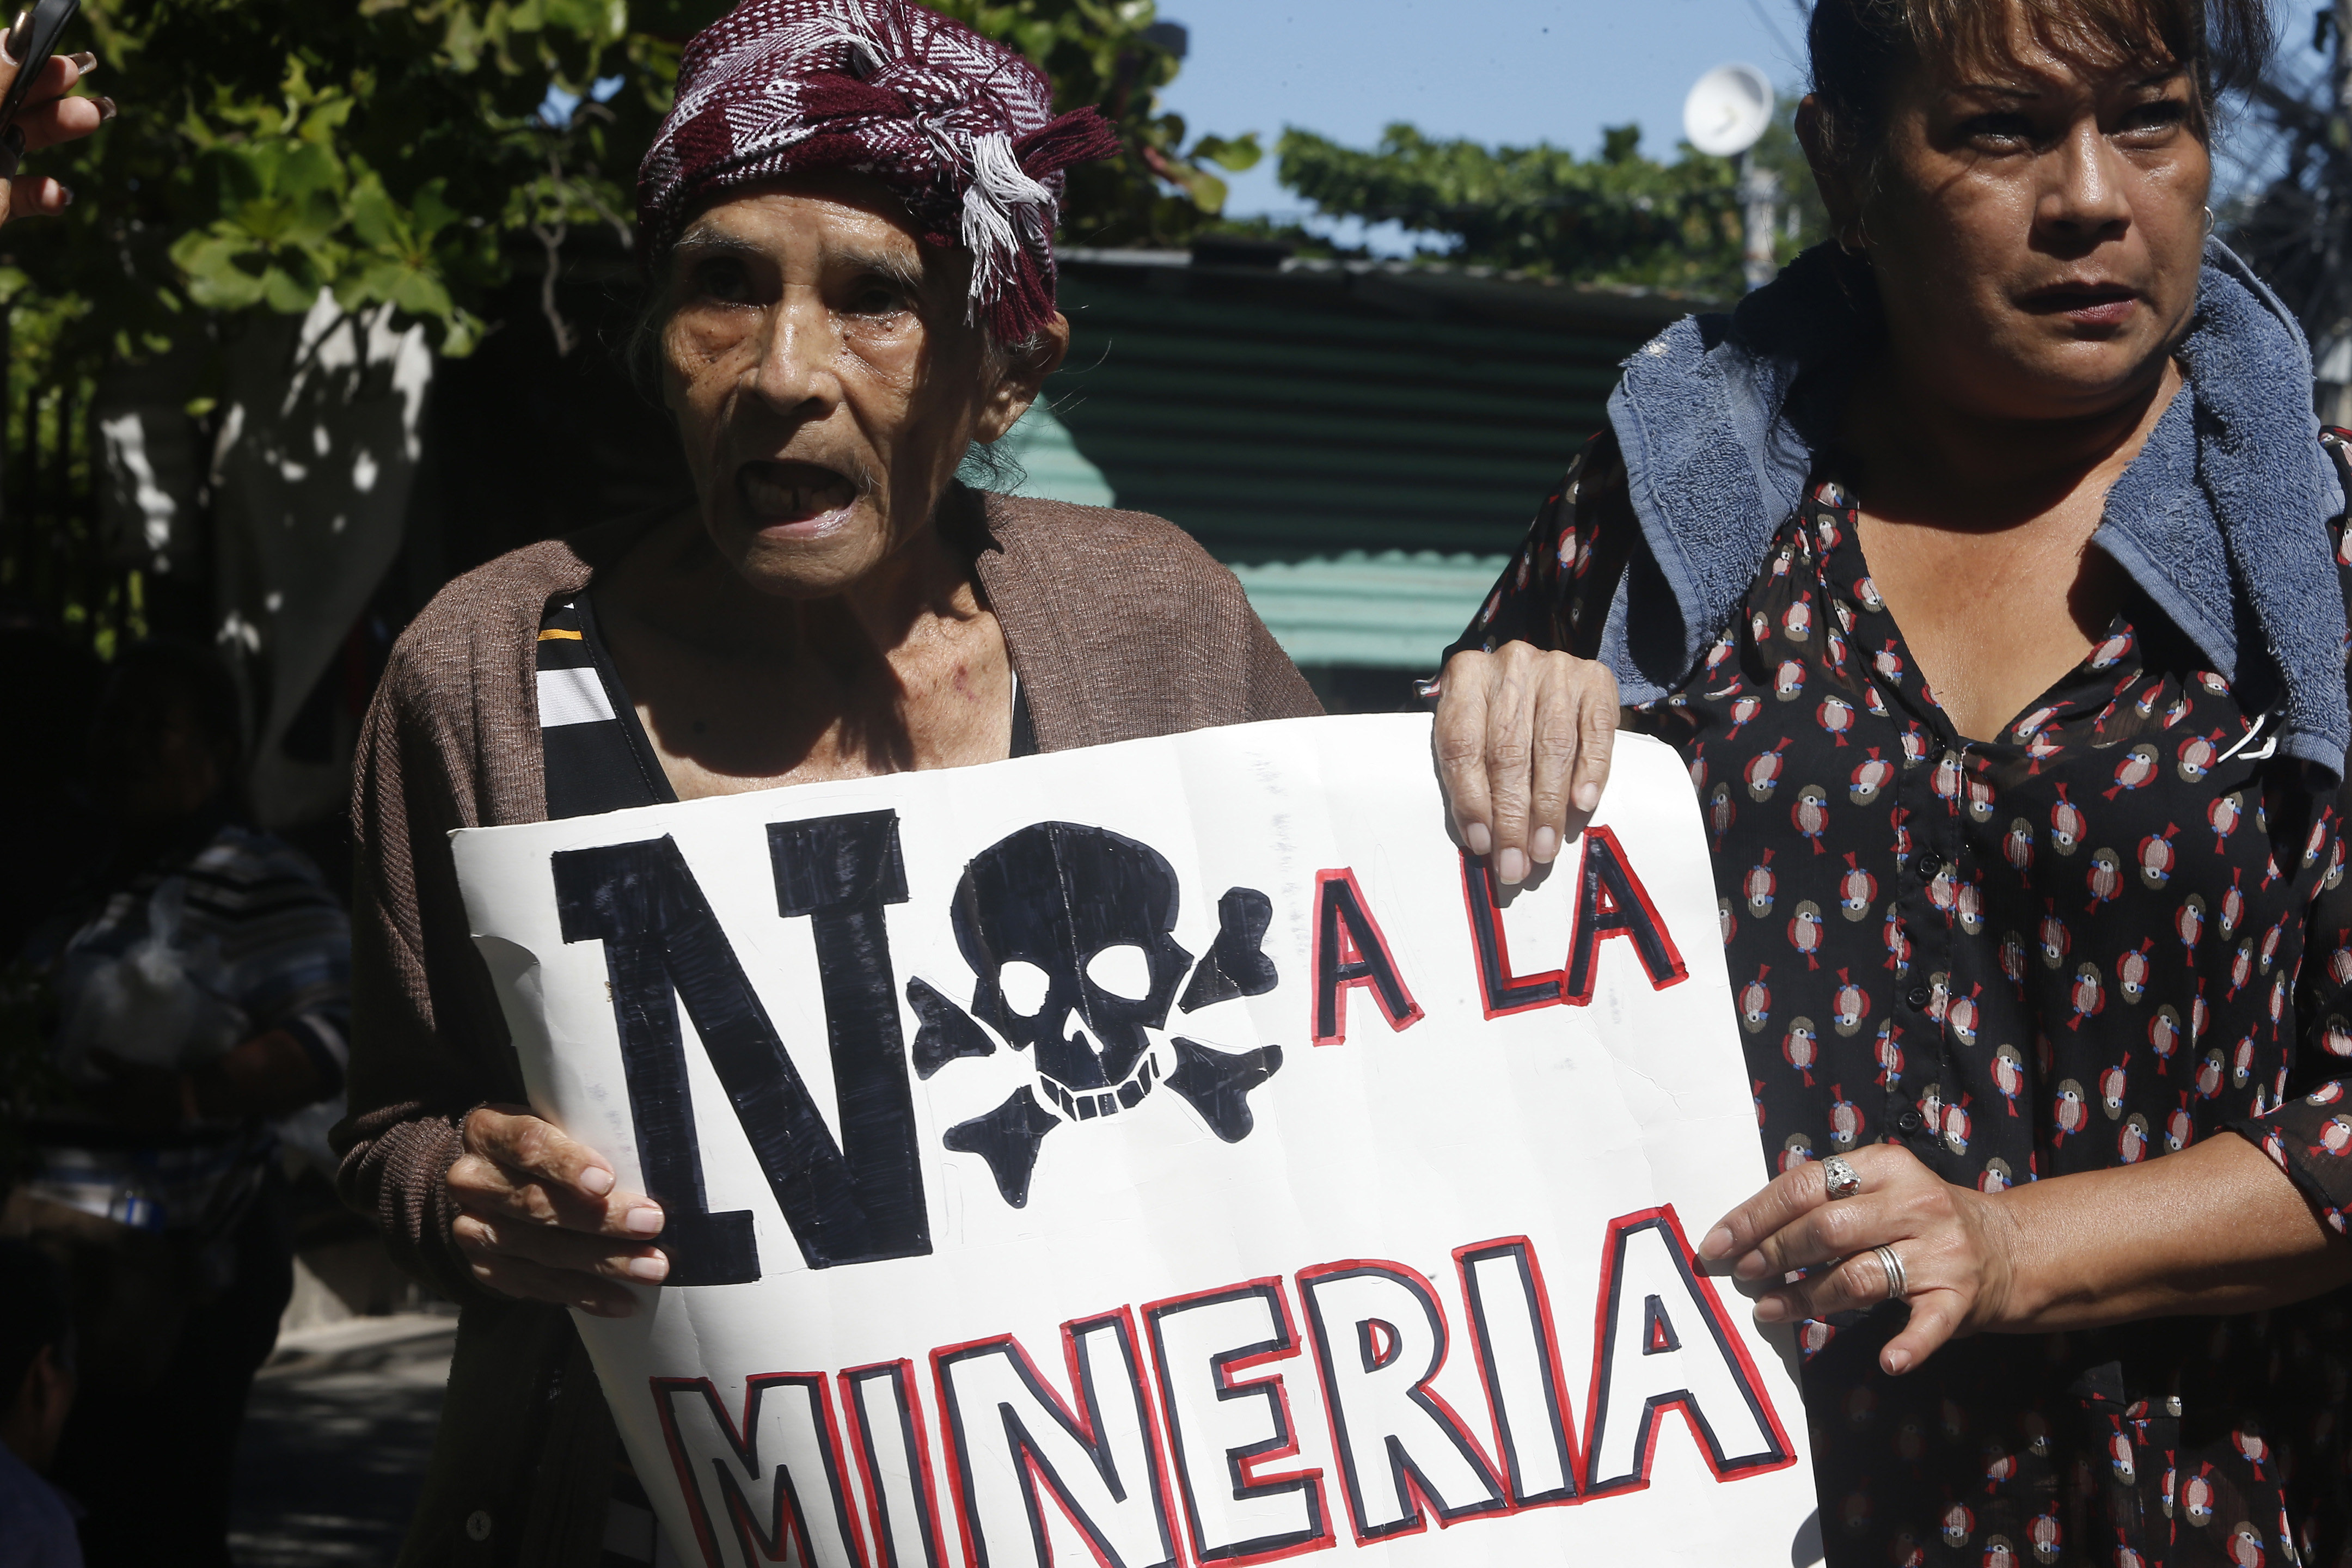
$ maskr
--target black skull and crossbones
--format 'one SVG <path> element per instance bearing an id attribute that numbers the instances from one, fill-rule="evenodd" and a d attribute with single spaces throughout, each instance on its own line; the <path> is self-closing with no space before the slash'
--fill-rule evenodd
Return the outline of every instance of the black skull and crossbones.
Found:
<path id="1" fill-rule="evenodd" d="M 1181 896 L 1174 868 L 1152 847 L 1100 827 L 1046 821 L 1013 832 L 971 860 L 950 911 L 958 946 L 977 979 L 969 1015 L 920 978 L 909 981 L 907 994 L 921 1022 L 912 1052 L 919 1075 L 927 1079 L 952 1059 L 992 1054 L 997 1046 L 975 1017 L 1016 1049 L 1032 1052 L 1036 1075 L 993 1110 L 948 1130 L 944 1146 L 986 1158 L 1007 1204 L 1024 1207 L 1039 1145 L 1054 1128 L 1135 1110 L 1162 1082 L 1193 1107 L 1223 1141 L 1238 1142 L 1253 1130 L 1247 1094 L 1281 1068 L 1280 1046 L 1229 1054 L 1181 1037 L 1158 1044 L 1172 1004 L 1187 1013 L 1236 996 L 1263 994 L 1276 985 L 1276 967 L 1261 950 L 1272 904 L 1258 889 L 1234 887 L 1219 900 L 1220 931 L 1200 963 L 1174 938 Z"/>

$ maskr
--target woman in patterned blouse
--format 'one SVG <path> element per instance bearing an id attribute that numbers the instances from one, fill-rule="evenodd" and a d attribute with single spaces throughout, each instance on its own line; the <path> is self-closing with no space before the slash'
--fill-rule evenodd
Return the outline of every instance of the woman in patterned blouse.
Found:
<path id="1" fill-rule="evenodd" d="M 2335 1564 L 2352 1561 L 2344 1419 L 2352 1162 L 2352 906 L 2343 824 L 2346 449 L 2309 416 L 2309 357 L 2291 318 L 2209 233 L 2210 105 L 2268 37 L 2259 0 L 1820 0 L 1810 31 L 1815 87 L 1798 121 L 1838 237 L 1725 317 L 1683 321 L 1630 361 L 1610 412 L 1444 668 L 1437 745 L 1464 841 L 1516 882 L 1552 858 L 1598 801 L 1617 723 L 1668 742 L 1686 759 L 1705 817 L 1771 1183 L 1704 1238 L 1701 1257 L 1755 1293 L 1759 1321 L 1799 1324 L 1828 1560 L 1834 1563 Z"/>

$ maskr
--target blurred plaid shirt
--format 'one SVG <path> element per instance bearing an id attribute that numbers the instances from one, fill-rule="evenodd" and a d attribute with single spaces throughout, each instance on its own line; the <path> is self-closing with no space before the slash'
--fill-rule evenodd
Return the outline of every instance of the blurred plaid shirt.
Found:
<path id="1" fill-rule="evenodd" d="M 48 970 L 68 1018 L 94 978 L 149 935 L 157 890 L 177 900 L 181 919 L 172 947 L 188 955 L 191 974 L 239 1041 L 278 1029 L 292 1035 L 311 1058 L 329 1100 L 341 1094 L 350 1014 L 349 920 L 309 858 L 270 835 L 233 825 L 221 827 L 192 853 L 168 858 L 106 893 L 100 907 L 72 930 L 60 921 L 33 942 L 26 955 Z M 38 1130 L 37 1165 L 23 1186 L 33 1195 L 145 1230 L 215 1230 L 233 1219 L 278 1142 L 274 1129 L 260 1122 L 202 1124 L 159 1136 L 132 1134 L 94 1121 L 58 1121 Z"/>

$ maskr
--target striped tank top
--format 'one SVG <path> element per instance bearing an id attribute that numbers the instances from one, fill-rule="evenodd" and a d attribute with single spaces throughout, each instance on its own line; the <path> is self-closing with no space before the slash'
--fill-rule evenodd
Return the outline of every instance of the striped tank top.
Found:
<path id="1" fill-rule="evenodd" d="M 541 622 L 537 643 L 537 693 L 550 819 L 594 815 L 677 800 L 617 674 L 600 632 L 590 597 L 585 594 L 551 607 Z M 665 1539 L 625 1452 L 619 1452 L 609 1488 L 602 1568 L 686 1568 Z M 1030 755 L 1038 750 L 1024 693 L 1015 673 L 1010 755 Z"/>

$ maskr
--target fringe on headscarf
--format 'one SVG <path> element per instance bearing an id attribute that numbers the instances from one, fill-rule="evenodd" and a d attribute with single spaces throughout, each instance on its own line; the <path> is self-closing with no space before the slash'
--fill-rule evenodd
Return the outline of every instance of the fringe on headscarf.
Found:
<path id="1" fill-rule="evenodd" d="M 677 97 L 639 172 L 640 255 L 650 269 L 669 250 L 693 205 L 721 191 L 791 174 L 841 167 L 877 176 L 901 195 L 932 243 L 961 247 L 972 258 L 969 315 L 1004 342 L 1025 341 L 1052 315 L 1055 273 L 1052 246 L 1067 166 L 1118 154 L 1118 135 L 1092 107 L 1053 116 L 1050 83 L 1023 57 L 909 0 L 750 0 L 690 41 L 681 59 Z"/>

